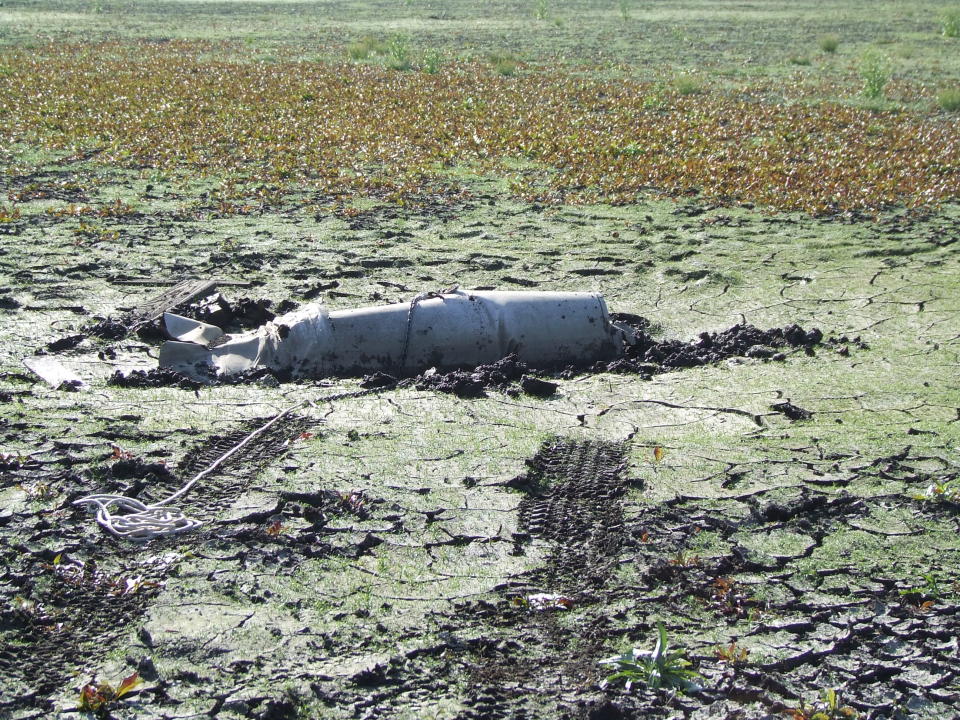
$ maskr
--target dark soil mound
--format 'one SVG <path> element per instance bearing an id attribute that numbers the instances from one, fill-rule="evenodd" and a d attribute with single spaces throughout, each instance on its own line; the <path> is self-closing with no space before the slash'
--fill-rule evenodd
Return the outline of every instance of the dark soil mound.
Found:
<path id="1" fill-rule="evenodd" d="M 146 388 L 169 387 L 173 386 L 188 389 L 195 389 L 201 387 L 201 383 L 195 381 L 175 371 L 165 368 L 157 368 L 144 371 L 135 370 L 125 374 L 120 371 L 115 371 L 108 380 L 108 385 L 127 388 Z"/>
<path id="2" fill-rule="evenodd" d="M 675 369 L 694 367 L 717 363 L 733 357 L 746 357 L 765 360 L 783 360 L 786 356 L 784 350 L 803 349 L 810 351 L 823 340 L 823 332 L 816 328 L 807 331 L 795 324 L 786 327 L 763 330 L 745 322 L 718 333 L 702 332 L 696 340 L 688 342 L 673 339 L 658 341 L 645 331 L 646 324 L 628 322 L 635 329 L 637 340 L 635 344 L 628 346 L 626 356 L 596 368 L 614 372 L 633 372 L 650 375 Z"/>
<path id="3" fill-rule="evenodd" d="M 823 341 L 823 332 L 815 328 L 808 331 L 795 324 L 782 328 L 763 330 L 749 324 L 739 324 L 719 333 L 701 333 L 696 341 L 686 342 L 676 339 L 657 341 L 646 331 L 650 323 L 644 318 L 634 315 L 619 314 L 613 316 L 615 320 L 632 328 L 636 334 L 637 342 L 627 347 L 625 356 L 612 361 L 595 363 L 587 369 L 594 372 L 636 373 L 647 377 L 670 370 L 708 365 L 734 357 L 745 357 L 764 360 L 784 360 L 789 349 L 803 349 L 809 352 Z M 473 370 L 458 370 L 442 373 L 431 371 L 416 377 L 414 381 L 417 389 L 430 389 L 465 397 L 482 397 L 490 389 L 514 396 L 524 393 L 546 398 L 556 391 L 556 384 L 530 377 L 531 369 L 513 354 L 495 363 L 479 366 Z M 563 377 L 572 377 L 586 369 L 570 366 L 558 374 Z M 374 378 L 389 377 L 379 374 L 365 378 L 365 382 L 374 382 Z M 363 387 L 375 387 L 366 383 Z"/>
<path id="4" fill-rule="evenodd" d="M 430 389 L 463 397 L 483 397 L 487 389 L 493 389 L 514 396 L 525 393 L 541 397 L 548 397 L 556 391 L 556 384 L 528 376 L 530 370 L 526 364 L 518 360 L 514 353 L 494 363 L 477 366 L 473 371 L 463 370 L 455 370 L 447 373 L 427 372 L 415 378 L 415 384 L 418 389 Z"/>

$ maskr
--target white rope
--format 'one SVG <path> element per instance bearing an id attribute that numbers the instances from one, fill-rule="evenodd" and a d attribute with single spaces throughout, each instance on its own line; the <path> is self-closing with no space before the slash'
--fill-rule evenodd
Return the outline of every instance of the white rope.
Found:
<path id="1" fill-rule="evenodd" d="M 119 495 L 102 494 L 87 496 L 74 502 L 73 505 L 92 504 L 97 506 L 96 520 L 100 525 L 117 537 L 138 542 L 145 542 L 163 536 L 186 532 L 203 525 L 200 521 L 187 517 L 179 509 L 162 507 L 160 503 L 148 505 L 134 499 Z M 120 509 L 134 511 L 126 515 L 115 515 L 109 510 L 114 505 Z"/>
<path id="2" fill-rule="evenodd" d="M 201 526 L 201 522 L 187 516 L 179 509 L 164 507 L 185 494 L 200 480 L 210 474 L 254 439 L 290 413 L 312 403 L 308 401 L 303 401 L 283 411 L 262 426 L 256 429 L 164 500 L 148 505 L 135 499 L 120 495 L 104 494 L 90 495 L 74 501 L 73 505 L 94 505 L 97 509 L 96 520 L 99 525 L 119 538 L 139 542 L 146 542 L 160 537 L 187 532 Z M 110 512 L 113 505 L 122 510 L 133 511 L 128 514 L 117 515 Z"/>

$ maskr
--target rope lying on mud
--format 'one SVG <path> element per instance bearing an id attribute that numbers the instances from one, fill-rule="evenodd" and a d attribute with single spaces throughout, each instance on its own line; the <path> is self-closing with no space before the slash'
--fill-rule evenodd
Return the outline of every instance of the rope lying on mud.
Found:
<path id="1" fill-rule="evenodd" d="M 213 472 L 231 457 L 283 418 L 301 408 L 321 402 L 325 403 L 377 393 L 391 389 L 392 384 L 383 387 L 340 393 L 314 401 L 308 400 L 302 401 L 277 414 L 266 423 L 254 430 L 166 499 L 149 505 L 128 496 L 109 494 L 94 494 L 75 500 L 72 505 L 92 505 L 96 507 L 96 519 L 99 525 L 117 537 L 137 542 L 145 542 L 158 538 L 190 531 L 201 526 L 201 522 L 186 515 L 177 508 L 166 507 L 169 503 L 184 495 L 199 481 Z M 414 311 L 421 301 L 427 299 L 458 291 L 458 284 L 445 290 L 421 293 L 410 301 L 403 347 L 397 370 L 402 373 L 407 360 Z M 110 511 L 113 507 L 130 513 L 119 515 Z"/>
<path id="2" fill-rule="evenodd" d="M 221 455 L 202 471 L 198 473 L 167 498 L 155 503 L 149 504 L 122 495 L 108 494 L 94 494 L 75 500 L 72 505 L 92 505 L 96 507 L 96 519 L 98 524 L 116 537 L 137 542 L 145 542 L 161 537 L 187 532 L 202 526 L 201 522 L 186 515 L 177 508 L 167 507 L 170 503 L 186 494 L 198 482 L 212 473 L 250 443 L 288 415 L 306 406 L 343 399 L 363 396 L 390 389 L 389 386 L 336 394 L 316 401 L 304 400 L 273 416 L 270 420 L 247 435 L 238 443 Z M 127 514 L 114 514 L 110 509 L 114 507 L 123 511 L 133 511 Z"/>
<path id="3" fill-rule="evenodd" d="M 166 507 L 169 503 L 184 495 L 199 481 L 213 472 L 225 462 L 256 438 L 289 414 L 308 405 L 367 395 L 391 389 L 392 385 L 336 394 L 314 401 L 304 400 L 277 414 L 265 424 L 256 429 L 164 500 L 149 505 L 130 497 L 112 494 L 94 494 L 75 500 L 72 505 L 92 505 L 96 507 L 96 519 L 98 524 L 116 537 L 137 542 L 146 542 L 161 537 L 188 532 L 201 526 L 201 522 L 186 515 L 177 508 Z M 410 301 L 405 334 L 398 370 L 402 372 L 407 360 L 414 311 L 422 300 L 457 291 L 459 286 L 455 285 L 447 290 L 421 293 Z M 113 507 L 130 513 L 119 515 L 110 511 Z"/>
<path id="4" fill-rule="evenodd" d="M 166 499 L 147 505 L 135 499 L 120 495 L 106 494 L 95 494 L 74 501 L 74 505 L 92 504 L 97 507 L 96 520 L 100 526 L 119 538 L 140 542 L 145 542 L 156 538 L 190 531 L 202 525 L 200 521 L 190 518 L 176 508 L 165 507 L 174 500 L 184 495 L 199 481 L 210 474 L 257 437 L 289 414 L 307 405 L 309 401 L 302 401 L 277 414 L 265 424 L 254 430 L 203 470 L 192 478 Z M 111 506 L 134 512 L 117 516 L 111 512 Z"/>

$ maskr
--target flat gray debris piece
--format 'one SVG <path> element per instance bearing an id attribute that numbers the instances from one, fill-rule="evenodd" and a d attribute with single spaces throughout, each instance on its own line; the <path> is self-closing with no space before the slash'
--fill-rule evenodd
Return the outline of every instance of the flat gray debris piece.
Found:
<path id="1" fill-rule="evenodd" d="M 76 388 L 85 387 L 83 380 L 60 362 L 50 357 L 42 356 L 33 356 L 23 360 L 23 364 L 52 387 L 57 389 L 66 383 Z"/>

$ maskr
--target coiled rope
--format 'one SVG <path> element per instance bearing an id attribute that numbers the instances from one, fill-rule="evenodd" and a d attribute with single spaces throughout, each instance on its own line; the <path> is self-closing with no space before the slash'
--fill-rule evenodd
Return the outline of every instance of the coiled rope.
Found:
<path id="1" fill-rule="evenodd" d="M 116 537 L 137 542 L 146 542 L 161 537 L 188 532 L 201 526 L 202 522 L 189 517 L 177 508 L 167 507 L 169 503 L 184 495 L 199 481 L 213 472 L 225 462 L 256 438 L 289 414 L 307 405 L 366 395 L 385 391 L 394 387 L 393 383 L 383 387 L 336 394 L 314 401 L 306 400 L 289 407 L 249 434 L 240 442 L 215 460 L 212 464 L 192 478 L 173 494 L 159 502 L 148 504 L 126 496 L 113 494 L 94 494 L 75 500 L 72 505 L 92 505 L 96 507 L 96 520 L 99 525 Z M 455 285 L 443 291 L 419 293 L 410 302 L 403 345 L 398 364 L 398 374 L 402 374 L 406 365 L 412 329 L 414 311 L 422 300 L 437 297 L 442 298 L 445 293 L 457 292 L 459 286 Z M 114 514 L 110 508 L 131 512 L 125 514 Z"/>
<path id="2" fill-rule="evenodd" d="M 94 494 L 75 500 L 72 505 L 92 505 L 96 507 L 96 520 L 99 525 L 118 538 L 138 542 L 146 542 L 158 538 L 187 532 L 202 526 L 201 522 L 168 505 L 188 492 L 198 482 L 213 472 L 250 443 L 288 415 L 308 405 L 367 395 L 391 389 L 387 386 L 336 394 L 316 401 L 304 400 L 280 412 L 263 425 L 254 430 L 218 458 L 202 471 L 194 476 L 170 496 L 156 503 L 148 504 L 126 496 L 111 494 Z M 115 514 L 110 508 L 131 512 L 125 514 Z"/>

